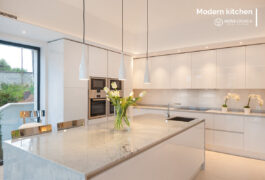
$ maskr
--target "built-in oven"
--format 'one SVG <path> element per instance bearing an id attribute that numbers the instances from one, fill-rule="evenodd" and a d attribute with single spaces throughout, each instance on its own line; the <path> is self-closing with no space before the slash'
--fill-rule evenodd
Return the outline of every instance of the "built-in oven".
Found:
<path id="1" fill-rule="evenodd" d="M 100 117 L 102 117 L 106 116 L 106 98 L 91 98 L 90 101 L 90 114 L 89 112 L 90 118 Z"/>

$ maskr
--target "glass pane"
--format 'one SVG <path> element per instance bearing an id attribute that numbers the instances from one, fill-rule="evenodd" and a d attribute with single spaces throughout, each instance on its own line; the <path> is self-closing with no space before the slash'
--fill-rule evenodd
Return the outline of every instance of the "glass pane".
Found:
<path id="1" fill-rule="evenodd" d="M 19 129 L 20 126 L 23 125 L 23 120 L 20 116 L 20 111 L 34 111 L 34 107 L 36 107 L 34 99 L 36 99 L 36 96 L 34 96 L 37 86 L 33 86 L 38 78 L 34 77 L 38 74 L 34 70 L 35 66 L 33 65 L 37 64 L 37 51 L 35 50 L 12 46 L 0 44 L 0 120 L 1 130 L 0 134 L 1 138 L 0 146 L 2 146 L 2 141 L 9 139 L 11 139 L 11 131 Z M 34 117 L 26 117 L 26 123 L 31 122 L 36 122 L 38 118 Z M 2 159 L 2 151 L 0 151 L 0 164 Z"/>

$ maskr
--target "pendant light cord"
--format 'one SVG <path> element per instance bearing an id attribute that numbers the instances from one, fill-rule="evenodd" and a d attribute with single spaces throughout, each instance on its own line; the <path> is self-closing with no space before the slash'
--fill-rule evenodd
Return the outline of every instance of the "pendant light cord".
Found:
<path id="1" fill-rule="evenodd" d="M 149 15 L 148 8 L 149 10 L 148 5 L 148 0 L 147 1 L 147 46 L 146 51 L 147 49 L 146 53 L 146 57 L 148 62 L 148 55 L 149 57 L 148 53 L 149 49 L 147 48 L 149 48 L 148 43 L 149 45 L 149 20 L 148 13 Z"/>
<path id="2" fill-rule="evenodd" d="M 124 38 L 124 25 L 123 22 L 124 24 L 123 20 L 124 22 L 123 11 L 124 5 L 123 4 L 123 0 L 122 1 L 122 53 L 123 55 L 124 47 L 124 42 L 123 44 Z"/>
<path id="3" fill-rule="evenodd" d="M 83 44 L 85 44 L 85 0 L 83 0 Z"/>

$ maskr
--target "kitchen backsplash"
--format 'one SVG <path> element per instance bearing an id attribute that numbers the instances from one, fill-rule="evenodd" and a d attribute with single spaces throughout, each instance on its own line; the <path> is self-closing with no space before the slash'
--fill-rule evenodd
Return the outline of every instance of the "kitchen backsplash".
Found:
<path id="1" fill-rule="evenodd" d="M 240 94 L 240 101 L 236 102 L 235 100 L 229 100 L 228 105 L 229 108 L 237 109 L 241 109 L 247 104 L 248 98 L 248 94 L 260 94 L 264 100 L 265 96 L 265 90 L 193 90 L 195 89 L 189 90 L 163 90 L 146 90 L 147 92 L 146 96 L 142 100 L 139 104 L 154 105 L 166 105 L 169 103 L 181 103 L 181 106 L 207 107 L 212 108 L 220 108 L 224 102 L 224 98 L 228 92 Z M 265 104 L 261 107 L 253 100 L 250 105 L 252 109 L 261 110 L 265 110 Z M 134 90 L 135 94 L 137 95 L 143 90 Z"/>

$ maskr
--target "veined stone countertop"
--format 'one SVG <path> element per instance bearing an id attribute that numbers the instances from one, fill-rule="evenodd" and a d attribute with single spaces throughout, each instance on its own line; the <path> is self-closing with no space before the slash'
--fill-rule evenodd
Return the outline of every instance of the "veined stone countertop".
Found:
<path id="1" fill-rule="evenodd" d="M 208 108 L 203 108 L 200 110 L 194 110 L 187 108 L 172 108 L 171 106 L 170 110 L 173 111 L 187 112 L 200 113 L 207 113 L 218 114 L 231 115 L 235 115 L 251 117 L 265 117 L 265 113 L 255 113 L 245 114 L 244 112 L 236 111 L 229 111 L 225 113 L 220 110 L 212 109 Z M 156 105 L 136 105 L 138 106 L 134 106 L 134 108 L 145 109 L 163 110 L 167 110 L 168 108 L 166 106 L 160 105 L 162 106 Z"/>
<path id="2" fill-rule="evenodd" d="M 5 145 L 12 146 L 39 157 L 45 161 L 51 161 L 66 168 L 69 168 L 84 175 L 88 178 L 93 176 L 119 163 L 156 145 L 204 121 L 201 119 L 196 119 L 189 122 L 166 121 L 166 116 L 154 114 L 148 114 L 131 117 L 131 127 L 129 130 L 119 131 L 113 131 L 113 121 L 109 120 L 98 124 L 88 125 L 81 127 L 69 129 L 65 131 L 54 132 L 49 134 L 45 134 L 21 139 L 5 141 Z"/>

